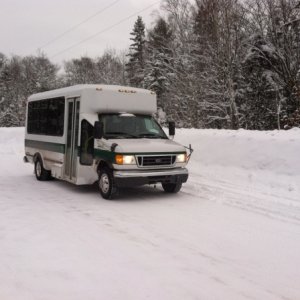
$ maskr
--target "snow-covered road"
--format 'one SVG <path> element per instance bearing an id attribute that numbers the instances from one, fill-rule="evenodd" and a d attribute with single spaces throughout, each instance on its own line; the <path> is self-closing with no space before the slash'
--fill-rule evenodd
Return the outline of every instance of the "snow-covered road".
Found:
<path id="1" fill-rule="evenodd" d="M 123 190 L 114 202 L 101 199 L 96 187 L 77 187 L 61 181 L 37 182 L 33 174 L 33 166 L 22 162 L 22 128 L 12 129 L 0 129 L 0 300 L 101 299 L 181 299 L 257 299 L 261 300 L 300 299 L 300 136 L 300 131 L 279 134 L 218 131 L 180 130 L 177 139 L 185 143 L 192 141 L 196 152 L 190 165 L 191 174 L 188 182 L 177 196 L 164 194 L 161 188 L 146 187 Z"/>

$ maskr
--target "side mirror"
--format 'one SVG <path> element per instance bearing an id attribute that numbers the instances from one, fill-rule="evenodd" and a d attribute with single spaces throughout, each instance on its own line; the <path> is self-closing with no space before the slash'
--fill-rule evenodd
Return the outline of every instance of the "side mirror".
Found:
<path id="1" fill-rule="evenodd" d="M 175 122 L 171 121 L 169 123 L 169 136 L 175 136 Z"/>
<path id="2" fill-rule="evenodd" d="M 99 121 L 96 121 L 94 125 L 94 138 L 97 139 L 101 139 L 103 136 L 103 123 Z"/>

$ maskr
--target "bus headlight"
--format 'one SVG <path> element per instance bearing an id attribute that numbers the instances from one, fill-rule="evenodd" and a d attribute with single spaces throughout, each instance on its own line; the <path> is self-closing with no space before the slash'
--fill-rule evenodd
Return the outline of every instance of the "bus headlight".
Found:
<path id="1" fill-rule="evenodd" d="M 124 164 L 128 165 L 132 164 L 136 164 L 135 159 L 136 158 L 132 155 L 121 155 L 119 154 L 115 156 L 115 162 L 120 165 L 124 165 Z"/>
<path id="2" fill-rule="evenodd" d="M 178 154 L 176 158 L 176 162 L 181 163 L 187 162 L 186 161 L 187 157 L 186 153 L 181 153 L 183 154 Z"/>

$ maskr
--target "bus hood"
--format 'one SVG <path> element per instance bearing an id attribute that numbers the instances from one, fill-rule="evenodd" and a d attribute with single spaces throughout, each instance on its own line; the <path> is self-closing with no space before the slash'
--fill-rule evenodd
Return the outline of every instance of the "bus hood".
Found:
<path id="1" fill-rule="evenodd" d="M 130 154 L 145 153 L 169 153 L 186 152 L 186 148 L 178 143 L 168 139 L 149 139 L 143 138 L 141 139 L 116 139 L 106 140 L 105 143 L 106 144 L 104 148 L 110 148 L 112 144 L 116 143 L 117 145 L 115 149 L 115 153 L 126 153 Z M 104 140 L 99 140 L 98 146 L 100 149 L 104 146 L 101 142 Z"/>

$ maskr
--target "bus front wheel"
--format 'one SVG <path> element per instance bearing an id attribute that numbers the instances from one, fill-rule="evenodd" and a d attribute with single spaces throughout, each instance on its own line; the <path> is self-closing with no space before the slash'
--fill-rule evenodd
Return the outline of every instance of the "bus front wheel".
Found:
<path id="1" fill-rule="evenodd" d="M 162 183 L 162 186 L 165 192 L 168 193 L 175 193 L 179 192 L 182 186 L 182 182 L 178 182 L 176 183 Z"/>
<path id="2" fill-rule="evenodd" d="M 105 167 L 104 167 L 100 169 L 99 175 L 99 179 L 98 184 L 101 196 L 105 199 L 112 199 L 114 192 L 115 194 L 116 189 L 114 185 L 113 175 L 112 172 L 109 168 Z"/>

